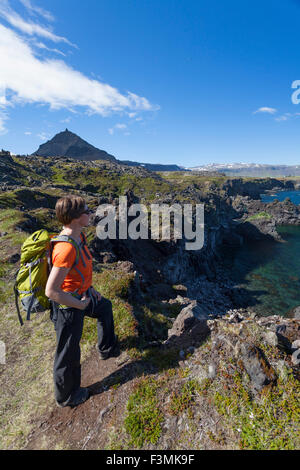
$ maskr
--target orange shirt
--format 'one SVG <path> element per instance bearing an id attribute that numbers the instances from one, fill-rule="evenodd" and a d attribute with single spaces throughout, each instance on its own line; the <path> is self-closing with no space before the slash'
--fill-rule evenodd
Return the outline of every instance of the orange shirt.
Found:
<path id="1" fill-rule="evenodd" d="M 79 261 L 76 267 L 82 274 L 84 278 L 84 283 L 82 283 L 82 278 L 78 272 L 74 268 L 70 270 L 61 286 L 62 291 L 71 292 L 77 291 L 80 294 L 84 293 L 92 284 L 92 256 L 86 244 L 85 249 L 90 257 L 90 261 L 81 248 L 81 251 L 86 267 L 84 267 L 81 257 L 79 257 Z M 67 242 L 58 242 L 54 244 L 52 255 L 52 262 L 53 266 L 58 267 L 71 268 L 75 262 L 76 256 L 76 248 Z"/>

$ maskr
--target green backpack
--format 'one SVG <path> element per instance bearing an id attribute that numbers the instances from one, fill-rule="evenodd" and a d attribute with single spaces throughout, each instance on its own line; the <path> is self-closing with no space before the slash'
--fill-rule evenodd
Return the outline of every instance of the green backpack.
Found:
<path id="1" fill-rule="evenodd" d="M 76 248 L 76 258 L 72 269 L 75 269 L 80 274 L 83 284 L 84 280 L 82 273 L 78 270 L 77 265 L 81 256 L 83 264 L 85 264 L 81 251 L 82 248 L 89 259 L 89 257 L 85 249 L 86 241 L 85 235 L 81 233 L 83 241 L 79 246 L 72 237 L 65 235 L 57 235 L 48 233 L 46 230 L 41 230 L 34 233 L 26 239 L 22 246 L 21 251 L 20 269 L 16 272 L 16 278 L 14 288 L 16 306 L 18 317 L 22 327 L 24 323 L 20 311 L 18 299 L 20 298 L 21 304 L 27 315 L 27 319 L 29 322 L 31 312 L 43 312 L 51 308 L 51 301 L 45 294 L 45 290 L 47 282 L 52 266 L 52 257 L 53 243 L 58 242 L 69 242 Z"/>

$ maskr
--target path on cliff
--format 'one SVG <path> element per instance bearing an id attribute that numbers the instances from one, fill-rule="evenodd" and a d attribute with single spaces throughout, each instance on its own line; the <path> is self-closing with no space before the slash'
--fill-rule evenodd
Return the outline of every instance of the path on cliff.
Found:
<path id="1" fill-rule="evenodd" d="M 78 449 L 104 449 L 107 442 L 107 428 L 113 429 L 112 426 L 117 426 L 124 414 L 128 398 L 136 382 L 144 369 L 141 361 L 131 361 L 126 352 L 122 352 L 121 356 L 103 361 L 99 359 L 97 351 L 95 349 L 89 358 L 82 363 L 82 378 L 81 385 L 89 388 L 91 392 L 90 398 L 83 404 L 75 408 L 60 408 L 54 405 L 50 411 L 34 422 L 34 431 L 29 435 L 25 449 Z"/>

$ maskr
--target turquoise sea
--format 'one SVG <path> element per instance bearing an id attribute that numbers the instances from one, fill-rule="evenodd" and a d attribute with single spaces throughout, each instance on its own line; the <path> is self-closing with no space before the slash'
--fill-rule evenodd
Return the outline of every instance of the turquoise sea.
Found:
<path id="1" fill-rule="evenodd" d="M 261 197 L 262 202 L 271 202 L 275 199 L 279 199 L 277 200 L 282 201 L 286 198 L 289 197 L 294 204 L 300 204 L 300 191 L 298 190 L 296 191 L 282 191 L 274 192 L 267 194 L 262 194 Z"/>
<path id="2" fill-rule="evenodd" d="M 282 226 L 277 228 L 285 243 L 258 241 L 227 252 L 224 262 L 230 270 L 237 285 L 245 289 L 249 295 L 248 306 L 253 306 L 258 313 L 263 316 L 276 314 L 284 316 L 289 316 L 289 312 L 293 307 L 300 306 L 300 226 Z M 300 191 L 281 191 L 271 196 L 262 195 L 263 202 L 269 202 L 276 198 L 283 201 L 287 196 L 296 204 L 300 204 Z"/>

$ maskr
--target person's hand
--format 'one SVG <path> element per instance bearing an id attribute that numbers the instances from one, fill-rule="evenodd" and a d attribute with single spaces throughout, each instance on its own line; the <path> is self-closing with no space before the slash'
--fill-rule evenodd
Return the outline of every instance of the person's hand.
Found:
<path id="1" fill-rule="evenodd" d="M 80 310 L 85 310 L 89 304 L 91 300 L 91 298 L 86 296 L 86 293 L 84 293 L 81 298 L 80 302 L 81 302 Z"/>
<path id="2" fill-rule="evenodd" d="M 100 301 L 102 297 L 100 292 L 96 291 L 92 286 L 91 288 L 91 292 L 93 296 L 97 298 L 98 301 Z"/>

